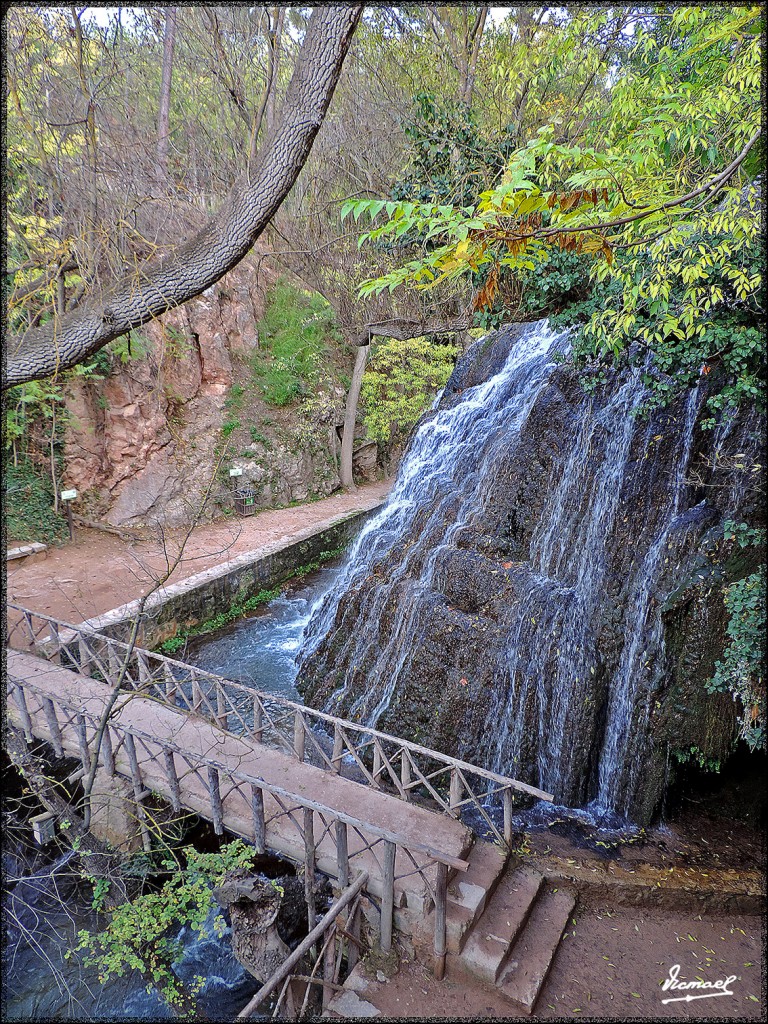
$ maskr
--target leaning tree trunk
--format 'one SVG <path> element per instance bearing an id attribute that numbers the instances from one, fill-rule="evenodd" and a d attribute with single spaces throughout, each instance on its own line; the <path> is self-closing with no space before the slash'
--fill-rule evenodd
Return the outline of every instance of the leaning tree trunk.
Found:
<path id="1" fill-rule="evenodd" d="M 354 488 L 353 471 L 353 451 L 355 427 L 361 387 L 369 350 L 369 345 L 360 345 L 357 349 L 351 384 L 347 395 L 340 458 L 340 480 L 343 488 Z"/>
<path id="2" fill-rule="evenodd" d="M 8 339 L 4 388 L 51 375 L 76 365 L 116 338 L 199 295 L 240 262 L 250 250 L 293 185 L 307 157 L 332 98 L 349 45 L 362 12 L 362 5 L 314 7 L 276 129 L 255 168 L 236 182 L 220 211 L 198 235 L 158 262 L 149 262 L 121 280 L 107 294 L 95 297 L 62 318 Z"/>

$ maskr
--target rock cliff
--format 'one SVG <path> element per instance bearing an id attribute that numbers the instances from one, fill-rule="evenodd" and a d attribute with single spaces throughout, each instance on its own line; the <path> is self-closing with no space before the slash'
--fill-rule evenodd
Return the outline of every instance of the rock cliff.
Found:
<path id="1" fill-rule="evenodd" d="M 551 791 L 561 805 L 594 807 L 645 822 L 656 812 L 677 753 L 696 747 L 707 759 L 726 759 L 742 712 L 730 697 L 704 690 L 726 641 L 722 585 L 750 571 L 722 535 L 726 519 L 760 521 L 759 492 L 747 472 L 758 462 L 763 426 L 747 413 L 712 431 L 703 430 L 705 384 L 647 417 L 638 414 L 645 394 L 639 373 L 617 374 L 589 397 L 571 367 L 556 364 L 558 344 L 543 328 L 515 327 L 476 343 L 457 367 L 436 410 L 414 437 L 385 510 L 365 531 L 335 591 L 315 618 L 299 685 L 308 702 L 485 765 Z"/>
<path id="2" fill-rule="evenodd" d="M 268 261 L 252 257 L 194 300 L 134 333 L 130 351 L 124 343 L 109 355 L 100 355 L 100 377 L 75 380 L 67 387 L 67 424 L 64 448 L 64 484 L 81 492 L 81 510 L 114 526 L 157 524 L 172 526 L 185 524 L 200 508 L 207 492 L 211 492 L 206 517 L 231 505 L 230 467 L 243 470 L 236 483 L 256 490 L 258 506 L 271 507 L 330 493 L 339 486 L 336 468 L 339 428 L 343 420 L 344 388 L 329 381 L 324 398 L 310 409 L 299 403 L 289 409 L 273 409 L 265 405 L 254 388 L 249 362 L 259 345 L 258 322 L 263 315 L 268 290 L 277 278 Z M 346 352 L 337 352 L 335 362 L 345 366 Z"/>

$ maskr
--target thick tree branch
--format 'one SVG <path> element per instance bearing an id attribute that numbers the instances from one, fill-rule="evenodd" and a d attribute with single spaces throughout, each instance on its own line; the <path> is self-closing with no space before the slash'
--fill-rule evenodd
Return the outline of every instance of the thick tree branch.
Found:
<path id="1" fill-rule="evenodd" d="M 330 103 L 343 62 L 362 11 L 362 5 L 314 7 L 307 32 L 283 106 L 283 116 L 250 177 L 244 175 L 236 182 L 221 210 L 198 235 L 159 262 L 152 262 L 118 283 L 100 298 L 93 298 L 69 314 L 8 340 L 6 387 L 55 374 L 82 361 L 114 339 L 180 305 L 206 290 L 244 258 L 281 204 L 301 170 Z"/>

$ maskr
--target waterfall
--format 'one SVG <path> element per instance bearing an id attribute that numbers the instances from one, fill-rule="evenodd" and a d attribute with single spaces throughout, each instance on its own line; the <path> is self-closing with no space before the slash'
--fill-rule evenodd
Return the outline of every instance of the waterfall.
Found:
<path id="1" fill-rule="evenodd" d="M 419 545 L 403 551 L 403 559 L 387 582 L 389 586 L 373 588 L 360 611 L 362 621 L 377 621 L 383 614 L 392 590 L 406 588 L 407 594 L 401 614 L 387 644 L 377 649 L 377 637 L 356 636 L 361 645 L 359 660 L 369 660 L 368 685 L 346 713 L 375 727 L 413 653 L 413 612 L 418 606 L 418 593 L 429 589 L 440 549 L 446 548 L 482 498 L 487 470 L 496 453 L 519 429 L 554 364 L 547 356 L 566 335 L 556 334 L 543 322 L 522 337 L 510 353 L 501 371 L 483 384 L 466 390 L 457 405 L 440 410 L 415 433 L 384 508 L 360 532 L 334 585 L 315 610 L 305 634 L 301 664 L 306 664 L 321 642 L 333 642 L 334 622 L 341 597 L 360 588 L 380 561 L 413 533 L 443 533 L 442 541 L 426 555 Z M 324 709 L 333 713 L 344 698 L 344 691 L 335 693 Z M 485 439 L 480 449 L 478 438 Z"/>
<path id="2" fill-rule="evenodd" d="M 701 502 L 691 510 L 687 500 L 695 492 L 688 477 L 703 395 L 697 387 L 670 408 L 646 417 L 636 415 L 648 396 L 641 367 L 611 377 L 607 385 L 585 395 L 570 369 L 558 367 L 558 354 L 568 349 L 567 332 L 556 334 L 543 322 L 518 329 L 507 354 L 510 332 L 476 343 L 464 359 L 470 370 L 458 375 L 413 436 L 385 508 L 363 528 L 332 589 L 315 608 L 305 635 L 298 686 L 309 699 L 326 710 L 435 746 L 548 790 L 560 804 L 630 817 L 641 799 L 642 771 L 652 746 L 654 696 L 669 677 L 661 608 L 674 586 L 674 572 L 718 514 Z M 496 369 L 481 383 L 474 383 L 473 365 Z"/>

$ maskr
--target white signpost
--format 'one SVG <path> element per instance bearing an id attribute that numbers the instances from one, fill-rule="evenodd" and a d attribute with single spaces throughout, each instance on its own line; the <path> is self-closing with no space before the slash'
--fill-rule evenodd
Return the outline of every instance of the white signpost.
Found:
<path id="1" fill-rule="evenodd" d="M 72 518 L 71 502 L 77 498 L 77 489 L 68 489 L 60 492 L 60 500 L 65 503 L 67 514 L 67 519 L 68 523 L 70 540 L 74 539 L 73 521 Z"/>

